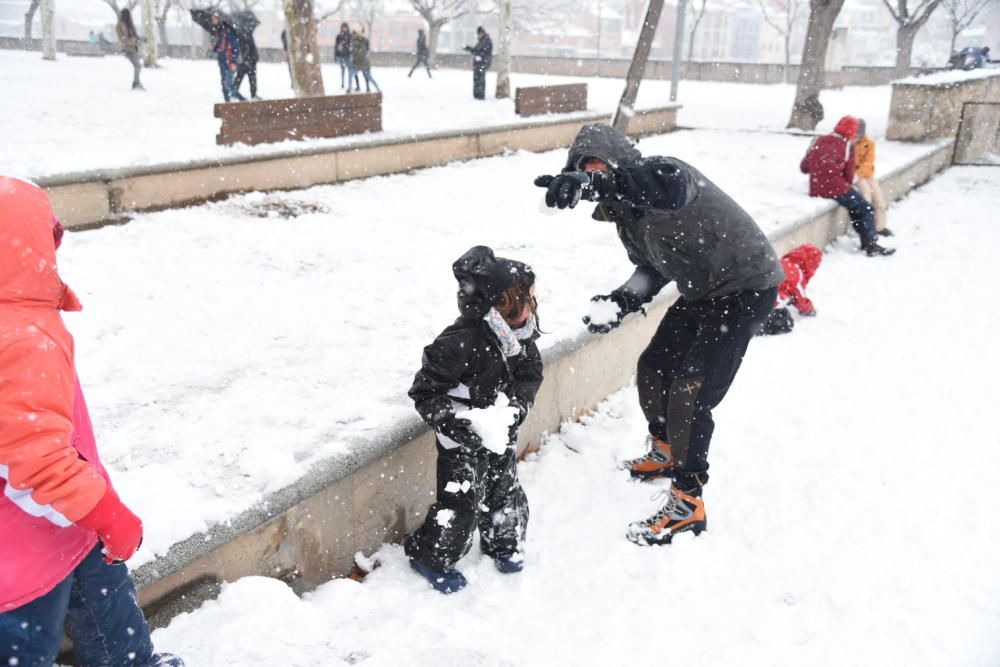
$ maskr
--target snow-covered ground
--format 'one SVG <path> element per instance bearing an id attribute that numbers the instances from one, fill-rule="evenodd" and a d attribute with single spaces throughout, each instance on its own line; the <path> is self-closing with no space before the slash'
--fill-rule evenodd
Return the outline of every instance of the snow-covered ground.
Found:
<path id="1" fill-rule="evenodd" d="M 615 395 L 581 424 L 568 424 L 519 468 L 532 508 L 526 568 L 520 575 L 501 575 L 475 550 L 460 565 L 472 583 L 458 595 L 443 597 L 411 573 L 398 546 L 385 546 L 376 554 L 382 565 L 363 583 L 336 579 L 300 600 L 279 581 L 250 577 L 225 586 L 221 597 L 154 634 L 159 649 L 181 652 L 191 667 L 298 665 L 664 665 L 831 665 L 984 666 L 1000 664 L 1000 570 L 997 566 L 1000 448 L 988 414 L 1000 366 L 992 341 L 1000 324 L 991 281 L 978 272 L 993 264 L 1000 231 L 994 221 L 1000 181 L 989 168 L 955 168 L 889 211 L 900 251 L 893 258 L 866 259 L 846 238 L 833 245 L 809 290 L 820 315 L 800 321 L 791 335 L 754 340 L 736 383 L 716 414 L 712 481 L 705 493 L 710 530 L 700 537 L 682 536 L 670 547 L 639 548 L 623 539 L 626 524 L 653 512 L 652 485 L 629 482 L 614 462 L 639 451 L 645 430 L 633 388 Z M 543 307 L 576 300 L 576 294 L 552 289 L 555 276 L 542 269 Z M 399 311 L 389 307 L 379 319 L 382 327 Z M 573 278 L 597 284 L 578 266 Z M 399 268 L 369 265 L 368 273 Z"/>
<path id="2" fill-rule="evenodd" d="M 252 506 L 266 494 L 294 481 L 316 460 L 345 452 L 354 440 L 373 437 L 414 410 L 406 395 L 424 346 L 457 315 L 450 264 L 473 244 L 490 244 L 498 253 L 530 262 L 538 273 L 544 348 L 580 334 L 591 296 L 619 286 L 632 271 L 612 226 L 589 219 L 590 205 L 555 215 L 541 205 L 543 192 L 531 184 L 535 175 L 560 169 L 566 151 L 513 155 L 287 193 L 255 193 L 197 207 L 139 215 L 128 225 L 69 234 L 60 253 L 60 271 L 83 299 L 85 311 L 65 318 L 77 339 L 77 360 L 102 448 L 120 491 L 144 518 L 148 532 L 135 566 L 165 552 L 172 544 Z M 640 148 L 649 154 L 671 154 L 690 161 L 734 196 L 768 231 L 809 214 L 827 202 L 806 197 L 806 178 L 797 171 L 807 137 L 735 132 L 683 131 L 641 141 Z M 879 168 L 886 171 L 928 150 L 920 145 L 882 144 Z M 291 208 L 302 215 L 285 219 L 273 211 Z"/>
<path id="3" fill-rule="evenodd" d="M 164 60 L 161 68 L 142 71 L 146 92 L 130 91 L 132 67 L 123 56 L 93 58 L 60 56 L 58 62 L 43 61 L 37 52 L 0 51 L 0 106 L 4 111 L 4 122 L 0 126 L 0 172 L 33 178 L 90 169 L 155 164 L 231 155 L 257 154 L 358 141 L 358 136 L 254 146 L 216 146 L 219 120 L 213 117 L 212 105 L 221 100 L 218 70 L 213 60 Z M 438 70 L 431 81 L 421 71 L 407 79 L 405 68 L 376 68 L 373 73 L 384 93 L 382 137 L 402 137 L 420 133 L 532 121 L 515 116 L 511 99 L 476 101 L 471 96 L 471 71 Z M 682 82 L 680 123 L 687 126 L 744 129 L 782 129 L 787 120 L 794 94 L 794 86 Z M 888 114 L 889 86 L 825 91 L 821 98 L 827 106 L 827 120 L 819 129 L 830 130 L 839 116 L 849 112 L 868 118 L 873 136 L 882 136 Z M 587 79 L 514 74 L 513 86 L 582 81 L 589 83 L 589 109 L 610 112 L 617 104 L 625 82 L 618 79 Z M 260 63 L 260 95 L 270 99 L 292 96 L 285 63 Z M 643 82 L 636 107 L 649 108 L 669 101 L 669 81 Z M 327 65 L 323 70 L 328 94 L 339 92 L 339 68 Z M 495 73 L 487 75 L 487 90 L 494 90 Z"/>

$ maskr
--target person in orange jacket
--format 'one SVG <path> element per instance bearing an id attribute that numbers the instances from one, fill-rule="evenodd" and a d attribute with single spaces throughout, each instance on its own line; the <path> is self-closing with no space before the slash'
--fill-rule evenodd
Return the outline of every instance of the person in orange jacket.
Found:
<path id="1" fill-rule="evenodd" d="M 874 139 L 866 133 L 866 124 L 863 119 L 859 119 L 859 127 L 855 144 L 856 180 L 857 188 L 862 195 L 872 206 L 875 210 L 875 226 L 877 234 L 888 237 L 893 235 L 892 231 L 888 229 L 886 219 L 887 203 L 875 174 L 876 143 Z"/>
<path id="2" fill-rule="evenodd" d="M 149 628 L 136 601 L 136 591 L 125 564 L 142 542 L 142 521 L 121 501 L 98 455 L 91 423 L 75 369 L 73 340 L 59 312 L 82 310 L 74 292 L 58 277 L 55 252 L 63 233 L 44 190 L 23 180 L 0 176 L 0 536 L 0 665 L 52 665 L 67 627 L 80 665 L 182 666 L 176 655 L 154 654 Z"/>

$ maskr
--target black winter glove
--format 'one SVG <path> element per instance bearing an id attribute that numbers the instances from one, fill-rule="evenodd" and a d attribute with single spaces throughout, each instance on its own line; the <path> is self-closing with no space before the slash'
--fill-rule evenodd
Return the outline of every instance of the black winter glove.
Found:
<path id="1" fill-rule="evenodd" d="M 589 332 L 596 334 L 607 334 L 619 326 L 626 315 L 630 312 L 626 300 L 619 292 L 613 292 L 607 295 L 596 295 L 590 300 L 595 303 L 614 303 L 618 308 L 618 312 L 616 318 L 605 322 L 593 322 L 589 314 L 584 316 L 582 319 L 587 326 Z"/>
<path id="2" fill-rule="evenodd" d="M 477 449 L 482 447 L 483 443 L 482 439 L 472 428 L 472 423 L 467 419 L 454 416 L 449 418 L 439 425 L 437 429 L 441 434 L 446 436 L 468 449 Z"/>
<path id="3" fill-rule="evenodd" d="M 509 442 L 511 446 L 516 446 L 516 444 L 519 428 L 523 423 L 528 413 L 528 406 L 524 405 L 514 397 L 511 396 L 509 406 L 517 409 L 518 413 L 514 421 L 509 428 Z"/>
<path id="4" fill-rule="evenodd" d="M 617 180 L 613 172 L 605 171 L 596 171 L 589 173 L 578 171 L 561 173 L 556 176 L 545 175 L 537 177 L 534 182 L 535 186 L 546 188 L 545 204 L 549 207 L 555 207 L 562 209 L 575 207 L 581 199 L 592 201 L 617 197 Z"/>

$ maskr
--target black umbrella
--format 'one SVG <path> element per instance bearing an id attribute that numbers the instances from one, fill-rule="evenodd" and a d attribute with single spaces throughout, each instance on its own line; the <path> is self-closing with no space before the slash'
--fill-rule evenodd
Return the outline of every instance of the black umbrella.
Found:
<path id="1" fill-rule="evenodd" d="M 190 10 L 192 20 L 204 29 L 211 33 L 215 31 L 215 26 L 212 25 L 211 18 L 214 16 L 218 16 L 221 22 L 227 24 L 231 27 L 235 26 L 234 19 L 224 12 L 214 9 L 194 9 Z"/>
<path id="2" fill-rule="evenodd" d="M 247 35 L 251 35 L 256 28 L 260 25 L 260 21 L 252 11 L 248 10 L 244 10 L 233 15 L 235 29 Z"/>

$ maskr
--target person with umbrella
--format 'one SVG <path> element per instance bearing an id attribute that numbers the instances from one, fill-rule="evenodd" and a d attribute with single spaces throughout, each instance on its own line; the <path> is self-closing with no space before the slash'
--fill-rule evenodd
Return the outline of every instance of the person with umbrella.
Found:
<path id="1" fill-rule="evenodd" d="M 254 30 L 260 25 L 259 20 L 252 11 L 247 10 L 239 12 L 234 15 L 234 26 L 239 42 L 241 59 L 238 64 L 233 86 L 234 90 L 238 91 L 245 75 L 249 80 L 251 99 L 259 100 L 257 93 L 257 65 L 259 58 L 258 52 L 253 35 Z"/>
<path id="2" fill-rule="evenodd" d="M 213 44 L 210 51 L 216 54 L 219 67 L 222 90 L 225 102 L 229 102 L 231 98 L 241 101 L 246 100 L 234 85 L 238 64 L 240 60 L 240 45 L 238 36 L 234 27 L 233 19 L 217 9 L 204 10 L 192 9 L 191 13 L 192 19 L 211 34 L 213 38 Z"/>

